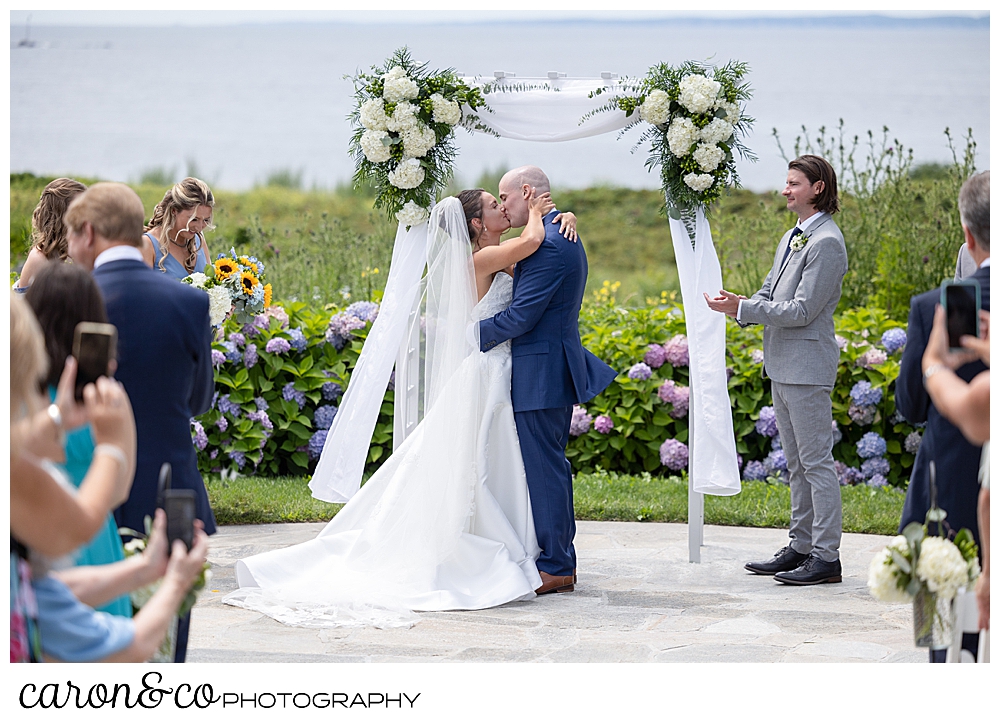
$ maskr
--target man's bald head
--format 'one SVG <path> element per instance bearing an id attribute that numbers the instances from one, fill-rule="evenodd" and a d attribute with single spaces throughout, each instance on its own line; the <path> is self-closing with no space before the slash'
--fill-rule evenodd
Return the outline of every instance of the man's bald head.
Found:
<path id="1" fill-rule="evenodd" d="M 500 199 L 510 219 L 512 227 L 519 228 L 524 226 L 528 219 L 528 200 L 534 188 L 534 196 L 551 191 L 549 180 L 545 173 L 536 166 L 527 165 L 510 170 L 501 178 L 498 190 Z"/>

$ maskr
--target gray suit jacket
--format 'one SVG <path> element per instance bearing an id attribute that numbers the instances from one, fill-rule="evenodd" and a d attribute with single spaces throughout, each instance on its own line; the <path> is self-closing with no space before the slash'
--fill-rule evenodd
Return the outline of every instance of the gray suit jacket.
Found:
<path id="1" fill-rule="evenodd" d="M 743 325 L 758 323 L 764 325 L 764 360 L 765 374 L 778 383 L 832 386 L 835 382 L 840 353 L 835 338 L 833 315 L 841 295 L 842 280 L 848 268 L 846 248 L 843 235 L 831 216 L 827 215 L 806 229 L 808 239 L 803 249 L 791 252 L 783 265 L 782 262 L 792 229 L 786 232 L 778 246 L 772 268 L 759 291 L 742 302 L 740 321 Z"/>

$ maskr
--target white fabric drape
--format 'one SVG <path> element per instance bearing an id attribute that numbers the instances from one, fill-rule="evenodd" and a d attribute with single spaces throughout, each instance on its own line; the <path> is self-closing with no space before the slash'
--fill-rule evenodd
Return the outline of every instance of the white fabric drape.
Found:
<path id="1" fill-rule="evenodd" d="M 713 242 L 709 224 L 703 212 L 698 210 L 696 216 L 696 235 L 694 249 L 684 224 L 679 220 L 670 219 L 670 226 L 685 313 L 689 351 L 689 370 L 694 414 L 689 417 L 690 433 L 693 438 L 690 482 L 697 493 L 724 496 L 739 494 L 741 488 L 726 371 L 725 315 L 709 309 L 702 294 L 716 295 L 723 288 L 721 269 Z"/>

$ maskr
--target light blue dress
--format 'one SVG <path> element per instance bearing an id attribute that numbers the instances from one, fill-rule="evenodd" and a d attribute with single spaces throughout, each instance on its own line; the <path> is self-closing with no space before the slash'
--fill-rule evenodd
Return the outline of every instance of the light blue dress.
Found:
<path id="1" fill-rule="evenodd" d="M 190 275 L 181 263 L 169 253 L 163 266 L 166 273 L 180 280 Z M 210 263 L 208 259 L 203 239 L 200 235 L 196 235 L 197 257 L 194 268 L 192 272 L 203 272 L 205 266 Z M 161 254 L 159 243 L 155 236 L 147 232 L 143 234 L 150 239 L 154 253 L 154 269 L 158 271 Z"/>

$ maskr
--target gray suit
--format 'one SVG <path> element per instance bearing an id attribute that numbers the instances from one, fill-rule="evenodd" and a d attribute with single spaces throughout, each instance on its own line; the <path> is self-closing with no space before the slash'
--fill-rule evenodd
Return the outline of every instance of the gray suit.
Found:
<path id="1" fill-rule="evenodd" d="M 847 256 L 843 234 L 828 213 L 807 227 L 805 248 L 791 252 L 782 264 L 792 231 L 786 232 L 778 246 L 772 268 L 759 291 L 741 303 L 740 323 L 744 325 L 755 323 L 764 324 L 764 372 L 772 381 L 772 392 L 778 430 L 788 464 L 792 499 L 790 535 L 792 548 L 803 555 L 812 552 L 826 563 L 838 560 L 842 521 L 840 489 L 833 463 L 832 408 L 830 395 L 835 382 L 840 352 L 835 339 L 833 315 L 841 295 L 842 280 L 847 270 Z"/>

